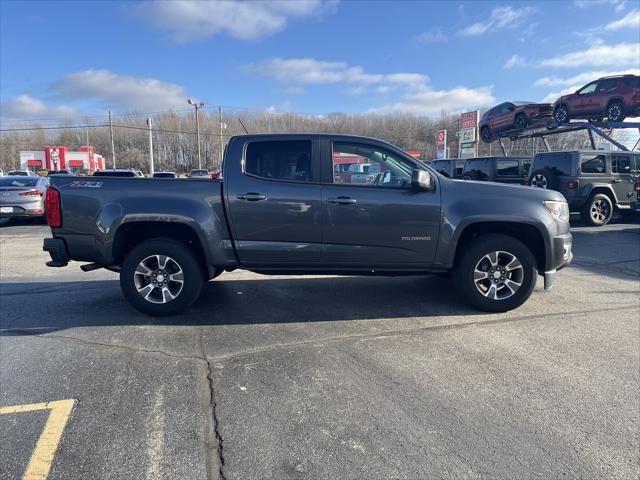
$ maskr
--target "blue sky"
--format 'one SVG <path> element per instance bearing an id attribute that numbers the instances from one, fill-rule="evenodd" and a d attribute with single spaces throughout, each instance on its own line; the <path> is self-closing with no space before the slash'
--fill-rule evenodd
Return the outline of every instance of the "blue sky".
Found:
<path id="1" fill-rule="evenodd" d="M 561 92 L 574 90 L 593 78 L 609 73 L 640 72 L 640 2 L 620 0 L 590 0 L 527 2 L 437 2 L 333 1 L 329 0 L 238 2 L 231 1 L 53 2 L 0 1 L 0 116 L 6 120 L 31 120 L 103 114 L 108 108 L 120 114 L 130 111 L 145 113 L 188 109 L 187 95 L 204 101 L 209 105 L 252 110 L 289 111 L 312 114 L 336 112 L 359 113 L 383 113 L 406 112 L 430 116 L 487 106 L 506 100 L 552 101 Z"/>

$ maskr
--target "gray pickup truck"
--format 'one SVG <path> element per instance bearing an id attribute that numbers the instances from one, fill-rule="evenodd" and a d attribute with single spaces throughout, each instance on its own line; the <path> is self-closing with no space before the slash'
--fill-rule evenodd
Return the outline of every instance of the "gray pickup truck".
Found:
<path id="1" fill-rule="evenodd" d="M 240 268 L 264 274 L 382 275 L 451 274 L 462 297 L 484 311 L 506 311 L 522 305 L 532 292 L 538 275 L 544 275 L 545 289 L 551 286 L 556 271 L 569 263 L 572 257 L 568 207 L 563 196 L 555 191 L 527 187 L 448 179 L 394 146 L 376 139 L 330 134 L 293 134 L 289 135 L 251 135 L 231 137 L 226 150 L 222 181 L 131 178 L 105 178 L 52 177 L 45 204 L 52 237 L 44 240 L 44 248 L 53 259 L 46 264 L 52 267 L 66 266 L 70 260 L 91 262 L 81 267 L 84 271 L 103 268 L 119 272 L 122 291 L 134 308 L 153 316 L 170 315 L 184 310 L 198 298 L 206 282 L 223 272 Z"/>

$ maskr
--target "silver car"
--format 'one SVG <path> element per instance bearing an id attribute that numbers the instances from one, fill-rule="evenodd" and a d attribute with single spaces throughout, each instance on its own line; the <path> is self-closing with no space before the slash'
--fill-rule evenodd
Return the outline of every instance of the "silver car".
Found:
<path id="1" fill-rule="evenodd" d="M 189 172 L 188 178 L 195 179 L 209 179 L 211 178 L 209 173 L 208 170 L 202 169 L 194 169 Z"/>
<path id="2" fill-rule="evenodd" d="M 9 176 L 0 178 L 0 218 L 23 217 L 42 217 L 45 213 L 45 196 L 49 183 L 49 179 L 45 177 L 33 176 Z"/>

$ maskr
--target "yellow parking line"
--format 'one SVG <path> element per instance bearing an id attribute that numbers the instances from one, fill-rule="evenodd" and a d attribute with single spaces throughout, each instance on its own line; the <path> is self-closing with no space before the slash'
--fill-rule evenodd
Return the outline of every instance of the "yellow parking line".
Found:
<path id="1" fill-rule="evenodd" d="M 44 428 L 38 440 L 22 478 L 24 480 L 43 480 L 47 478 L 50 469 L 62 434 L 75 403 L 75 399 L 68 399 L 43 403 L 19 405 L 4 407 L 0 407 L 0 414 L 21 413 L 47 409 L 51 410 Z"/>

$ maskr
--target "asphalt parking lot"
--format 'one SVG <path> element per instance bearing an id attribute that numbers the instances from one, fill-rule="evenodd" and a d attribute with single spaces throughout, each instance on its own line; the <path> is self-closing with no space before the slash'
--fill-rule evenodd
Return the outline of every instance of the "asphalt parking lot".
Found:
<path id="1" fill-rule="evenodd" d="M 187 314 L 172 318 L 149 318 L 138 313 L 122 298 L 116 274 L 102 270 L 83 274 L 75 263 L 64 269 L 47 268 L 41 246 L 48 227 L 25 222 L 0 228 L 0 479 L 11 479 L 49 467 L 50 479 L 149 478 L 185 479 L 310 478 L 638 478 L 640 471 L 640 224 L 626 223 L 597 228 L 574 227 L 574 265 L 558 273 L 555 289 L 544 294 L 541 283 L 525 306 L 506 314 L 482 314 L 462 304 L 450 282 L 432 276 L 389 278 L 321 277 L 266 277 L 245 272 L 228 273 L 211 282 Z"/>

